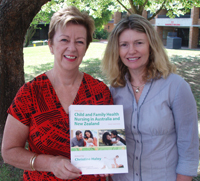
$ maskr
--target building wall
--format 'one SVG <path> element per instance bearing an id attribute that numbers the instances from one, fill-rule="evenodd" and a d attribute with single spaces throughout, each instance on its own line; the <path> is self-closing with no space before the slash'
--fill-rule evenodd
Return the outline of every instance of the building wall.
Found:
<path id="1" fill-rule="evenodd" d="M 106 30 L 109 32 L 111 32 L 114 28 L 114 22 L 113 24 L 114 21 L 114 20 L 110 22 L 107 22 L 109 23 L 105 25 L 104 28 Z"/>
<path id="2" fill-rule="evenodd" d="M 122 12 L 115 12 L 114 15 L 114 25 L 118 23 L 121 19 L 122 18 L 121 13 Z"/>
<path id="3" fill-rule="evenodd" d="M 40 24 L 38 25 L 39 29 L 36 30 L 36 32 L 32 38 L 31 41 L 36 40 L 47 40 L 48 38 L 48 36 L 49 24 L 45 25 L 46 24 Z"/>
<path id="4" fill-rule="evenodd" d="M 195 48 L 199 47 L 198 46 L 198 42 L 199 28 L 197 27 L 190 27 L 189 40 L 189 47 L 190 49 Z M 197 25 L 199 21 L 199 10 L 200 8 L 194 7 L 191 11 L 192 25 Z"/>

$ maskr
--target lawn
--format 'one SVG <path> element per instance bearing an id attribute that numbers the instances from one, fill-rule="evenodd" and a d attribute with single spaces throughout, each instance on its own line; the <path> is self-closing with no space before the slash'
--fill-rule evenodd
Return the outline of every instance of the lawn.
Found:
<path id="1" fill-rule="evenodd" d="M 190 85 L 195 98 L 197 103 L 198 115 L 200 119 L 200 50 L 192 50 L 184 49 L 178 50 L 166 49 L 171 61 L 177 65 L 178 74 L 182 76 Z M 25 80 L 26 82 L 30 80 L 34 77 L 52 68 L 53 66 L 53 56 L 50 52 L 48 46 L 38 46 L 32 47 L 24 48 L 24 62 Z M 106 46 L 106 44 L 102 43 L 91 43 L 89 48 L 80 67 L 81 71 L 83 71 L 90 74 L 94 77 L 104 81 L 104 82 L 108 84 L 106 78 L 101 74 L 100 65 L 102 56 Z M 22 170 L 12 167 L 11 167 L 6 164 L 0 164 L 0 180 L 5 181 L 21 181 Z M 196 177 L 198 178 L 194 178 L 195 181 L 200 181 L 200 178 Z M 0 163 L 2 163 L 2 159 L 0 155 Z"/>

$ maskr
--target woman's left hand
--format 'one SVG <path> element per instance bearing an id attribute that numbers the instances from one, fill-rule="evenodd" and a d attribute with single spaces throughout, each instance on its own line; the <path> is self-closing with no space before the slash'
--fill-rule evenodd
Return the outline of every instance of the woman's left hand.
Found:
<path id="1" fill-rule="evenodd" d="M 192 181 L 192 177 L 191 176 L 181 175 L 182 174 L 177 174 L 177 178 L 176 181 Z"/>

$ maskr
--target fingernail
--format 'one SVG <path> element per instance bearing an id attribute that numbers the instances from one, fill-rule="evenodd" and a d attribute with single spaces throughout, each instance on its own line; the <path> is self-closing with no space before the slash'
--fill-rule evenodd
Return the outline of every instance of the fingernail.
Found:
<path id="1" fill-rule="evenodd" d="M 82 172 L 79 173 L 82 174 Z"/>

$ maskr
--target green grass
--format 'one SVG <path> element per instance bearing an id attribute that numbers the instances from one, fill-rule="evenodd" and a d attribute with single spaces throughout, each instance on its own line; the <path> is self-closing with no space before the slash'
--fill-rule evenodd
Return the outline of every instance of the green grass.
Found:
<path id="1" fill-rule="evenodd" d="M 172 62 L 176 64 L 178 72 L 178 74 L 182 76 L 190 85 L 196 101 L 197 103 L 198 114 L 200 119 L 200 50 L 191 50 L 183 49 L 179 50 L 167 49 L 167 52 Z M 25 80 L 26 82 L 32 79 L 36 76 L 52 68 L 54 63 L 53 56 L 50 52 L 48 46 L 37 46 L 35 47 L 30 47 L 24 48 L 24 62 Z M 100 79 L 106 83 L 108 83 L 106 79 L 102 74 L 100 68 L 101 61 L 106 45 L 107 44 L 101 43 L 97 43 L 95 42 L 90 45 L 82 63 L 80 67 L 80 70 L 89 74 L 96 78 Z M 6 164 L 2 164 L 2 159 L 0 155 L 0 181 L 22 181 L 22 170 L 12 167 Z M 200 175 L 192 180 L 196 181 L 200 181 Z"/>
<path id="2" fill-rule="evenodd" d="M 21 181 L 23 180 L 22 176 L 23 174 L 23 170 L 13 167 L 10 167 L 12 166 L 6 164 L 2 164 L 1 166 L 0 164 L 0 181 Z"/>
<path id="3" fill-rule="evenodd" d="M 167 52 L 169 57 L 176 55 L 180 56 L 185 57 L 195 56 L 200 57 L 200 50 L 198 49 L 190 49 L 192 50 L 188 49 L 166 49 Z"/>

